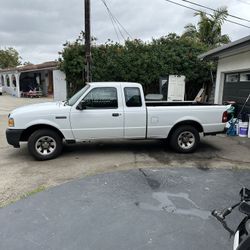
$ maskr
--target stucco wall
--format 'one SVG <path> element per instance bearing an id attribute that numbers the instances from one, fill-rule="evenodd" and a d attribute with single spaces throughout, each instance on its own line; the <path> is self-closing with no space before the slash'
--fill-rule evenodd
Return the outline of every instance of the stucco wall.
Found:
<path id="1" fill-rule="evenodd" d="M 217 71 L 216 83 L 215 96 L 215 103 L 220 104 L 222 103 L 223 94 L 224 82 L 225 73 L 234 72 L 238 72 L 243 71 L 250 70 L 250 51 L 242 53 L 236 55 L 230 56 L 223 58 L 219 59 Z"/>

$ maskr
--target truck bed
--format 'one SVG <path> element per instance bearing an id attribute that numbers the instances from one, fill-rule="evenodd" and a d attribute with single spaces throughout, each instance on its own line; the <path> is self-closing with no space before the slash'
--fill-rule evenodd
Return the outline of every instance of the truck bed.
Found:
<path id="1" fill-rule="evenodd" d="M 146 101 L 146 106 L 150 107 L 165 106 L 220 106 L 216 104 L 204 103 L 192 101 L 171 101 L 173 102 L 165 101 Z"/>

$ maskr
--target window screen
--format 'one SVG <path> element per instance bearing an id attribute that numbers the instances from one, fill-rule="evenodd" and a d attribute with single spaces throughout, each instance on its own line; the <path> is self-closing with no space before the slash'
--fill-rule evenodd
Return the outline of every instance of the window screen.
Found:
<path id="1" fill-rule="evenodd" d="M 140 89 L 135 87 L 126 87 L 128 88 L 124 88 L 125 98 L 127 108 L 128 107 L 141 107 L 142 105 L 141 97 L 140 93 Z"/>
<path id="2" fill-rule="evenodd" d="M 118 105 L 117 92 L 116 88 L 110 87 L 99 87 L 101 88 L 96 88 L 92 89 L 82 101 L 83 105 L 88 109 L 113 109 L 118 108 Z"/>

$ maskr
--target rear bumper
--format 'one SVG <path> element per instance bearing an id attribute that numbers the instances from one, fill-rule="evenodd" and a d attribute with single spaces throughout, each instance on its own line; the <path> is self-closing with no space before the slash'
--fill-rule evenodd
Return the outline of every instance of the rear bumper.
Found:
<path id="1" fill-rule="evenodd" d="M 20 146 L 19 142 L 20 142 L 21 135 L 24 130 L 22 129 L 7 129 L 6 132 L 6 137 L 8 144 L 9 144 L 15 147 L 15 148 L 19 148 Z"/>

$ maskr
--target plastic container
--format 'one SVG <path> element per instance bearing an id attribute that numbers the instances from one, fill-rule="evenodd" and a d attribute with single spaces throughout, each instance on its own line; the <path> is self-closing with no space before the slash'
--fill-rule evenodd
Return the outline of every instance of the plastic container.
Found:
<path id="1" fill-rule="evenodd" d="M 239 122 L 239 136 L 242 137 L 248 137 L 248 131 L 249 123 L 247 122 Z"/>

